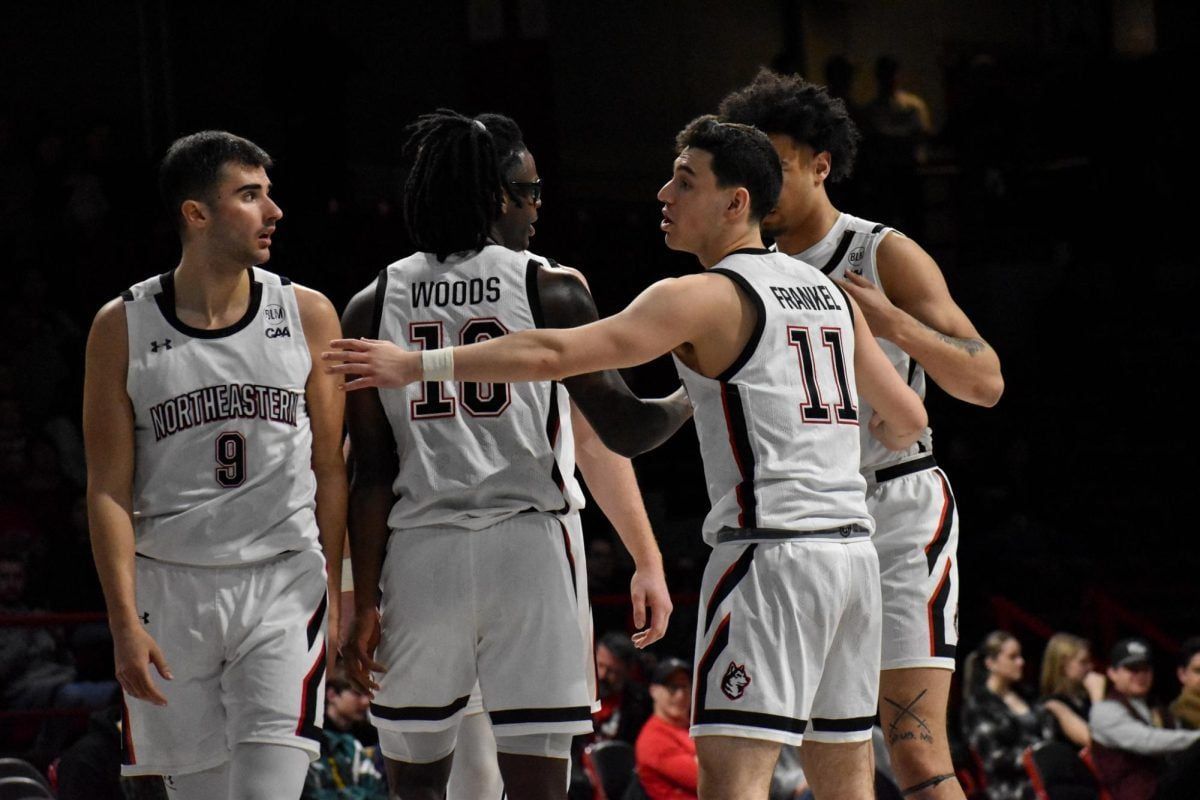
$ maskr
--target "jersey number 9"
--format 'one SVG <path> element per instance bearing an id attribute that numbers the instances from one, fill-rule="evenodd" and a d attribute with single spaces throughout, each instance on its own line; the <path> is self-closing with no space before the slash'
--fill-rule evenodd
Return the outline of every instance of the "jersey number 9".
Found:
<path id="1" fill-rule="evenodd" d="M 246 442 L 244 437 L 240 432 L 228 431 L 220 434 L 216 440 L 216 463 L 215 476 L 219 485 L 225 488 L 233 488 L 243 484 L 246 476 L 245 449 Z"/>

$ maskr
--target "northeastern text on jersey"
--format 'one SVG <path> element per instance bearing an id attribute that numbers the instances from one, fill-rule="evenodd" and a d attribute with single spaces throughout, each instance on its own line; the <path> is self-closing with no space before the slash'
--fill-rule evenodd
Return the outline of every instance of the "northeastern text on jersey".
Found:
<path id="1" fill-rule="evenodd" d="M 256 418 L 289 424 L 295 428 L 300 396 L 296 391 L 271 386 L 232 383 L 206 387 L 171 398 L 149 408 L 156 441 L 186 429 L 211 422 L 237 418 Z"/>

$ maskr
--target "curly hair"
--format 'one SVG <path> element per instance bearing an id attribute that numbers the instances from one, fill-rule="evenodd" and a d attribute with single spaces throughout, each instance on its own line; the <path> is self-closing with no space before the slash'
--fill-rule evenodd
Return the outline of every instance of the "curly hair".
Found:
<path id="1" fill-rule="evenodd" d="M 502 176 L 507 180 L 512 170 L 520 164 L 520 154 L 528 150 L 523 140 L 523 134 L 520 128 L 512 118 L 502 114 L 489 112 L 476 115 L 475 120 L 483 124 L 492 136 Z"/>
<path id="2" fill-rule="evenodd" d="M 404 186 L 403 218 L 410 237 L 419 250 L 436 254 L 440 262 L 454 252 L 477 251 L 484 246 L 491 223 L 499 216 L 502 200 L 502 184 L 498 158 L 492 134 L 479 122 L 448 109 L 440 109 L 434 113 L 423 115 L 407 127 L 402 159 L 408 171 Z"/>
<path id="3" fill-rule="evenodd" d="M 754 126 L 768 134 L 784 134 L 818 152 L 828 151 L 831 156 L 829 181 L 834 182 L 849 177 L 852 171 L 861 135 L 841 99 L 830 96 L 824 87 L 806 81 L 797 74 L 785 75 L 763 68 L 749 85 L 726 96 L 720 103 L 718 115 L 725 120 Z"/>

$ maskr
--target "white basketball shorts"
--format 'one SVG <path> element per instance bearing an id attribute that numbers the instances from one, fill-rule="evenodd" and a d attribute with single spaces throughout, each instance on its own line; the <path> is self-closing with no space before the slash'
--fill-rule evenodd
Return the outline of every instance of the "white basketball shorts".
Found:
<path id="1" fill-rule="evenodd" d="M 696 649 L 692 736 L 720 735 L 769 740 L 797 746 L 806 738 L 824 742 L 869 741 L 877 709 L 881 619 L 878 560 L 866 533 L 846 541 L 808 539 L 750 543 L 732 542 L 717 545 L 710 556 L 702 582 Z"/>
<path id="2" fill-rule="evenodd" d="M 305 749 L 313 760 L 319 756 L 324 711 L 325 647 L 327 594 L 324 556 L 317 550 L 287 553 L 249 566 L 205 567 L 178 565 L 142 557 L 136 558 L 136 598 L 143 623 L 163 652 L 175 678 L 167 681 L 151 666 L 152 679 L 169 703 L 164 708 L 126 696 L 124 706 L 122 775 L 187 774 L 209 769 L 227 761 L 235 745 L 245 743 L 281 744 Z"/>
<path id="3" fill-rule="evenodd" d="M 376 727 L 404 732 L 437 732 L 458 726 L 477 680 L 485 707 L 497 736 L 548 733 L 582 733 L 592 731 L 591 704 L 586 677 L 583 640 L 578 620 L 576 575 L 580 570 L 571 552 L 569 533 L 555 514 L 525 513 L 477 532 L 444 525 L 392 531 L 382 574 L 382 631 L 375 657 L 389 668 L 377 677 L 380 686 L 369 713 Z"/>
<path id="4" fill-rule="evenodd" d="M 955 670 L 959 584 L 957 568 L 958 518 L 954 495 L 945 475 L 929 455 L 919 459 L 865 473 L 868 479 L 867 505 L 877 524 L 872 538 L 879 556 L 883 597 L 882 669 L 928 667 Z"/>

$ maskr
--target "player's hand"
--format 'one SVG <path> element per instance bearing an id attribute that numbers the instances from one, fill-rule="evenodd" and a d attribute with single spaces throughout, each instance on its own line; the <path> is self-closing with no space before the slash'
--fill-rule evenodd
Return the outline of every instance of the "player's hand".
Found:
<path id="1" fill-rule="evenodd" d="M 157 688 L 150 672 L 150 664 L 154 665 L 159 674 L 166 680 L 173 680 L 172 673 L 161 650 L 154 639 L 144 628 L 137 626 L 114 635 L 115 674 L 118 682 L 126 694 L 159 706 L 167 706 L 167 699 Z"/>
<path id="2" fill-rule="evenodd" d="M 357 688 L 373 699 L 376 691 L 380 688 L 373 676 L 373 672 L 381 673 L 386 671 L 386 667 L 374 659 L 374 654 L 380 638 L 380 620 L 378 610 L 373 608 L 368 614 L 356 614 L 352 628 L 350 639 L 343 649 L 343 657 L 348 679 Z"/>
<path id="3" fill-rule="evenodd" d="M 852 272 L 846 272 L 844 279 L 836 281 L 853 299 L 857 303 L 874 335 L 883 338 L 893 338 L 892 331 L 898 314 L 902 313 L 874 283 Z"/>
<path id="4" fill-rule="evenodd" d="M 321 359 L 326 362 L 335 362 L 325 368 L 326 373 L 344 375 L 350 378 L 342 387 L 346 392 L 371 387 L 398 388 L 420 380 L 422 376 L 421 357 L 419 351 L 407 351 L 390 342 L 363 338 L 359 339 L 337 339 L 330 342 L 330 351 L 322 352 Z"/>
<path id="5" fill-rule="evenodd" d="M 673 606 L 668 590 L 661 564 L 656 568 L 636 570 L 631 581 L 631 598 L 633 606 L 633 624 L 639 631 L 633 635 L 632 641 L 639 649 L 644 648 L 657 641 L 665 635 Z M 650 617 L 647 621 L 647 605 L 650 610 Z"/>

